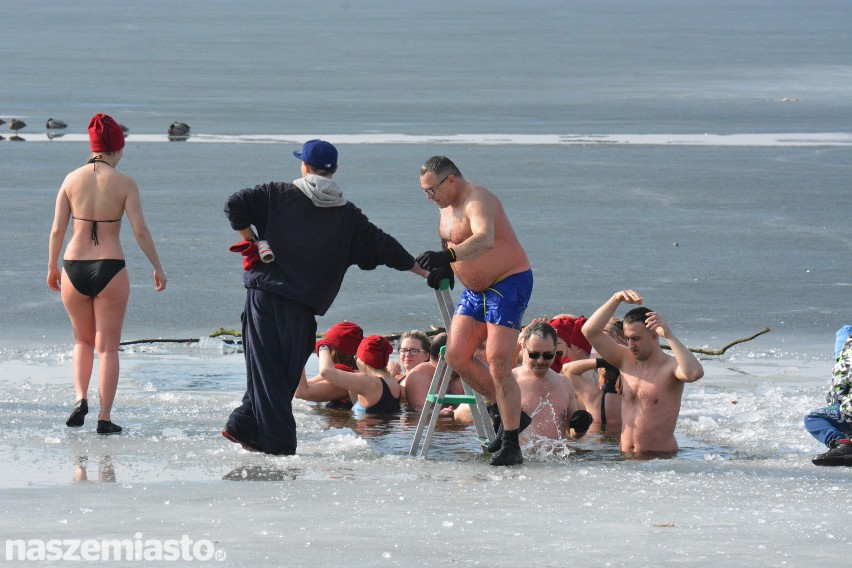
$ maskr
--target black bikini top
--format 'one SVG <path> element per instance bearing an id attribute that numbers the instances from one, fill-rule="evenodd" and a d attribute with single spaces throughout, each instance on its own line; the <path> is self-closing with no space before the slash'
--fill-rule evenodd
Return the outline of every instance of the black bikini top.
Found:
<path id="1" fill-rule="evenodd" d="M 113 223 L 120 222 L 122 219 L 108 220 L 96 220 L 77 217 L 71 215 L 71 218 L 76 220 L 90 222 L 92 223 L 91 237 L 94 242 L 95 247 L 99 244 L 97 233 L 97 223 Z"/>
<path id="2" fill-rule="evenodd" d="M 76 220 L 90 222 L 92 223 L 91 237 L 96 247 L 99 243 L 97 233 L 97 223 L 113 223 L 120 222 L 121 218 L 113 220 L 98 220 L 75 217 L 72 213 L 71 218 Z M 103 159 L 101 155 L 97 155 L 88 160 L 87 163 L 93 164 L 93 168 L 95 163 L 104 163 L 112 167 L 114 167 Z"/>

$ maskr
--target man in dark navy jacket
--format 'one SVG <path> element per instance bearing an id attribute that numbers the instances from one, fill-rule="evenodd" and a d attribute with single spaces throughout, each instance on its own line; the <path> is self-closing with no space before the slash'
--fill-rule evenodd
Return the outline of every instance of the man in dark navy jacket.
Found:
<path id="1" fill-rule="evenodd" d="M 308 357 L 315 348 L 316 316 L 325 314 L 336 297 L 347 269 L 354 264 L 367 271 L 381 265 L 426 276 L 399 242 L 376 226 L 354 205 L 346 200 L 332 178 L 337 169 L 337 150 L 331 143 L 320 140 L 309 140 L 294 156 L 301 160 L 302 177 L 292 182 L 272 182 L 236 192 L 226 202 L 225 213 L 231 225 L 246 241 L 234 246 L 244 255 L 244 279 L 247 295 L 242 327 L 247 373 L 247 389 L 241 405 L 232 412 L 222 432 L 223 436 L 247 449 L 272 454 L 290 455 L 296 452 L 296 426 L 292 411 L 292 399 Z M 259 262 L 255 242 L 258 238 L 268 242 L 275 260 L 268 263 Z"/>

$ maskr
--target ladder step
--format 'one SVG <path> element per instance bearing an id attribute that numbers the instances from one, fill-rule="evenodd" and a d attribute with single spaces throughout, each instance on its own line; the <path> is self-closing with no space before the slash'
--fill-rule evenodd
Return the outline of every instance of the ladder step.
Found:
<path id="1" fill-rule="evenodd" d="M 476 404 L 476 398 L 472 395 L 447 394 L 441 397 L 437 394 L 431 393 L 426 396 L 428 401 L 438 404 L 454 405 L 465 404 Z"/>

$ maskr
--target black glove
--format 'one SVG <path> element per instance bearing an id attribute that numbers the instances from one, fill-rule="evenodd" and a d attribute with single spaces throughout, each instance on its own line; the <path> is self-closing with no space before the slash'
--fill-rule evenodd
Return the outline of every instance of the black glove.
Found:
<path id="1" fill-rule="evenodd" d="M 450 289 L 454 289 L 454 271 L 447 265 L 443 267 L 434 269 L 430 271 L 427 277 L 427 284 L 432 288 L 436 290 L 440 289 L 440 282 L 444 279 L 448 279 Z"/>
<path id="2" fill-rule="evenodd" d="M 593 422 L 593 417 L 587 410 L 578 410 L 573 413 L 569 422 L 569 426 L 577 433 L 583 433 L 587 431 Z"/>
<path id="3" fill-rule="evenodd" d="M 448 267 L 450 263 L 455 261 L 455 253 L 449 248 L 441 251 L 427 251 L 420 254 L 414 261 L 423 269 L 429 271 L 444 267 Z"/>

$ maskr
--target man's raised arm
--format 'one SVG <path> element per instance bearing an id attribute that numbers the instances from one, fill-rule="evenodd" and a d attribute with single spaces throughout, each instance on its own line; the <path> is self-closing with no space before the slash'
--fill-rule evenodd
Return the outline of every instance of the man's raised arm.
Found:
<path id="1" fill-rule="evenodd" d="M 582 332 L 602 358 L 619 368 L 622 366 L 625 349 L 604 332 L 605 327 L 621 303 L 642 304 L 643 298 L 638 293 L 632 290 L 625 290 L 616 293 L 600 307 L 594 313 L 583 326 Z"/>
<path id="2" fill-rule="evenodd" d="M 649 312 L 646 319 L 646 326 L 657 333 L 657 335 L 666 339 L 678 365 L 675 371 L 675 377 L 679 380 L 686 382 L 694 382 L 703 377 L 704 372 L 703 367 L 693 353 L 679 341 L 669 326 L 667 321 L 661 315 L 656 312 Z"/>

